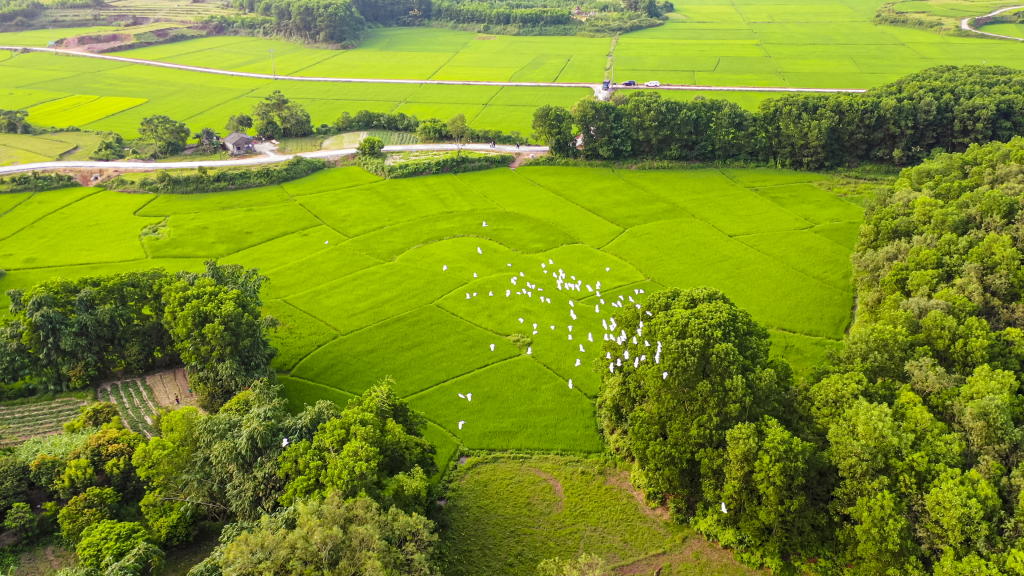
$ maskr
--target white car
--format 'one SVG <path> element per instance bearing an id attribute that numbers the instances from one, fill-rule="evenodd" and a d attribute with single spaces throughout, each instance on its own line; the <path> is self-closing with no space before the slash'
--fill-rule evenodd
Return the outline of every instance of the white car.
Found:
<path id="1" fill-rule="evenodd" d="M 653 80 L 645 83 L 646 88 L 647 87 L 660 87 L 660 82 L 655 80 Z"/>

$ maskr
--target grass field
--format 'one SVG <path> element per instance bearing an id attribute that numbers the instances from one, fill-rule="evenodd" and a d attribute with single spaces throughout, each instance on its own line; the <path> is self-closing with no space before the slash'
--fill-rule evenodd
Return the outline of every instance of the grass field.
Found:
<path id="1" fill-rule="evenodd" d="M 555 456 L 496 456 L 472 457 L 455 472 L 444 511 L 441 559 L 446 576 L 527 576 L 536 574 L 539 562 L 552 558 L 575 558 L 584 552 L 602 557 L 615 574 L 677 576 L 746 576 L 760 573 L 736 563 L 729 551 L 713 546 L 686 528 L 664 521 L 664 510 L 653 511 L 639 501 L 628 483 L 628 473 L 596 460 Z"/>
<path id="2" fill-rule="evenodd" d="M 328 170 L 279 186 L 201 195 L 162 196 L 83 189 L 0 196 L 0 265 L 9 272 L 0 282 L 0 293 L 58 275 L 73 277 L 160 266 L 170 270 L 199 270 L 207 257 L 258 268 L 270 279 L 264 291 L 266 311 L 282 321 L 271 342 L 281 351 L 275 361 L 293 410 L 321 398 L 343 402 L 387 376 L 394 377 L 397 391 L 431 420 L 439 436 L 475 449 L 565 450 L 579 453 L 601 451 L 592 401 L 599 388 L 601 321 L 625 306 L 640 306 L 649 293 L 666 286 L 715 285 L 771 329 L 775 350 L 803 372 L 839 341 L 850 320 L 849 256 L 862 208 L 814 184 L 822 175 L 765 169 L 741 170 L 632 171 L 537 167 L 383 181 L 355 167 Z M 126 419 L 143 426 L 145 403 L 126 403 Z M 160 235 L 141 235 L 144 226 L 162 225 Z"/>

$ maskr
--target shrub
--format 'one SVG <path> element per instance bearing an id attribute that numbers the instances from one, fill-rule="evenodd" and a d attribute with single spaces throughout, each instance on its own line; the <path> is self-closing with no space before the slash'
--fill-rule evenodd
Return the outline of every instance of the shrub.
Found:
<path id="1" fill-rule="evenodd" d="M 18 502 L 13 505 L 11 509 L 7 512 L 4 522 L 4 527 L 8 529 L 16 532 L 23 537 L 29 537 L 35 533 L 38 521 L 29 504 L 24 502 Z"/>
<path id="2" fill-rule="evenodd" d="M 27 466 L 15 456 L 11 455 L 0 456 L 0 513 L 4 512 L 16 503 L 24 500 L 27 494 L 29 478 Z"/>
<path id="3" fill-rule="evenodd" d="M 89 428 L 97 428 L 114 420 L 120 416 L 116 405 L 108 402 L 98 402 L 82 407 L 80 416 L 74 420 L 64 423 L 64 429 L 65 433 L 70 434 Z"/>
<path id="4" fill-rule="evenodd" d="M 157 172 L 155 178 L 144 178 L 137 183 L 119 176 L 106 184 L 109 189 L 123 191 L 142 191 L 169 194 L 190 194 L 257 187 L 278 184 L 307 176 L 326 167 L 324 160 L 301 157 L 295 157 L 277 167 L 266 166 L 250 169 L 188 174 L 179 175 L 162 171 Z"/>
<path id="5" fill-rule="evenodd" d="M 44 173 L 33 171 L 29 173 L 18 174 L 5 178 L 0 178 L 0 191 L 5 192 L 32 191 L 42 191 L 81 186 L 73 175 L 57 173 Z"/>
<path id="6" fill-rule="evenodd" d="M 111 520 L 104 520 L 91 525 L 82 532 L 81 539 L 76 548 L 76 552 L 81 563 L 85 566 L 96 569 L 103 569 L 118 562 L 139 545 L 148 542 L 148 534 L 141 524 L 133 522 L 119 522 Z"/>
<path id="7" fill-rule="evenodd" d="M 380 156 L 384 143 L 380 138 L 370 136 L 363 139 L 358 145 L 357 149 L 360 156 L 372 157 L 376 157 Z"/>
<path id="8" fill-rule="evenodd" d="M 105 488 L 91 487 L 81 494 L 70 499 L 65 507 L 60 510 L 58 517 L 62 537 L 71 542 L 76 542 L 83 536 L 83 532 L 89 527 L 96 523 L 112 519 L 115 511 L 115 507 L 120 498 L 119 494 L 111 488 Z"/>

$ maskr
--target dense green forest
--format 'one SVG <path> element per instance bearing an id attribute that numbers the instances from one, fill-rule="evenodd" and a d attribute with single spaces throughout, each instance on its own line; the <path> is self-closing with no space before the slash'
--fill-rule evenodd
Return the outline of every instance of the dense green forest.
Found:
<path id="1" fill-rule="evenodd" d="M 631 333 L 658 344 L 656 364 L 624 362 L 607 367 L 598 405 L 609 448 L 633 464 L 633 480 L 654 502 L 667 502 L 676 517 L 735 550 L 740 559 L 785 573 L 808 571 L 824 574 L 1020 574 L 1024 568 L 1021 538 L 1024 515 L 1024 470 L 1022 447 L 1024 412 L 1019 389 L 1024 370 L 1021 296 L 1024 285 L 1020 216 L 1024 190 L 1024 137 L 1002 144 L 973 145 L 963 154 L 941 154 L 904 173 L 870 205 L 853 260 L 858 300 L 857 321 L 841 348 L 805 383 L 794 383 L 788 365 L 770 357 L 768 333 L 715 289 L 671 290 L 653 295 L 647 304 L 653 318 L 631 309 L 621 316 L 622 338 L 605 344 L 609 357 L 628 358 L 652 351 L 625 337 Z"/>
<path id="2" fill-rule="evenodd" d="M 459 26 L 470 24 L 487 25 L 487 31 L 506 34 L 608 35 L 659 25 L 662 14 L 673 9 L 671 2 L 650 0 L 623 3 L 599 0 L 581 4 L 564 1 L 544 2 L 533 0 L 520 0 L 501 2 L 474 0 L 335 0 L 232 0 L 232 5 L 246 12 L 251 16 L 215 16 L 208 20 L 213 24 L 265 35 L 282 34 L 316 42 L 353 45 L 361 39 L 369 24 L 416 26 L 426 24 Z M 573 19 L 573 10 L 578 7 L 589 16 L 585 19 Z"/>
<path id="3" fill-rule="evenodd" d="M 972 144 L 995 140 L 1004 142 L 1024 131 L 1024 72 L 1001 67 L 969 66 L 965 67 L 943 66 L 919 72 L 861 94 L 789 95 L 763 101 L 758 112 L 749 112 L 725 100 L 678 101 L 665 99 L 655 92 L 616 92 L 611 102 L 581 100 L 571 110 L 547 105 L 535 112 L 534 138 L 550 144 L 553 155 L 598 160 L 644 159 L 700 161 L 757 161 L 777 166 L 813 170 L 834 168 L 867 162 L 890 163 L 899 166 L 916 164 L 936 151 L 961 152 Z M 573 138 L 580 134 L 583 145 L 578 149 Z"/>

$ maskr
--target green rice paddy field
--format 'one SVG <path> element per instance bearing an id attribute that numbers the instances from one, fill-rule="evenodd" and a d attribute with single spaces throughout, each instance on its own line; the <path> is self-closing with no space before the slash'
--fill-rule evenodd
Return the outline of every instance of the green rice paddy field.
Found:
<path id="1" fill-rule="evenodd" d="M 0 268 L 7 269 L 0 291 L 27 287 L 52 276 L 74 277 L 158 266 L 170 270 L 199 270 L 206 258 L 258 268 L 271 280 L 265 289 L 265 311 L 282 321 L 272 340 L 281 352 L 274 362 L 294 409 L 321 398 L 343 402 L 388 375 L 394 378 L 397 391 L 431 419 L 430 437 L 450 455 L 456 438 L 470 448 L 601 451 L 592 402 L 599 389 L 601 322 L 623 307 L 640 305 L 649 294 L 664 287 L 709 285 L 719 288 L 771 330 L 775 351 L 804 370 L 838 342 L 851 319 L 850 255 L 863 214 L 859 204 L 814 185 L 826 176 L 769 169 L 650 171 L 540 167 L 382 181 L 357 167 L 330 169 L 280 186 L 198 195 L 124 194 L 90 188 L 0 195 Z M 163 234 L 141 236 L 144 226 L 163 225 Z"/>
<path id="2" fill-rule="evenodd" d="M 614 79 L 693 85 L 824 88 L 869 88 L 938 64 L 987 64 L 1022 67 L 1024 44 L 981 38 L 945 36 L 922 30 L 870 24 L 879 0 L 786 0 L 781 5 L 763 0 L 700 0 L 680 5 L 663 26 L 622 35 L 614 52 Z M 455 86 L 407 84 L 344 84 L 239 78 L 42 53 L 14 55 L 0 51 L 0 97 L 4 108 L 29 108 L 34 123 L 116 131 L 133 138 L 141 118 L 160 113 L 187 123 L 194 131 L 208 126 L 221 131 L 230 115 L 250 111 L 256 100 L 277 89 L 306 106 L 316 124 L 331 122 L 342 113 L 367 109 L 446 118 L 462 112 L 474 127 L 529 133 L 533 110 L 543 104 L 567 106 L 593 93 L 586 88 Z M 611 45 L 609 38 L 491 36 L 433 28 L 379 28 L 355 50 L 324 50 L 268 39 L 233 36 L 202 38 L 120 52 L 119 56 L 255 73 L 271 73 L 270 50 L 274 50 L 275 71 L 283 78 L 290 75 L 357 78 L 599 83 L 603 77 Z M 45 45 L 51 36 L 45 30 L 0 34 L 0 45 Z M 701 95 L 732 100 L 752 110 L 771 93 L 714 92 Z M 666 98 L 693 99 L 697 92 L 662 92 Z"/>

